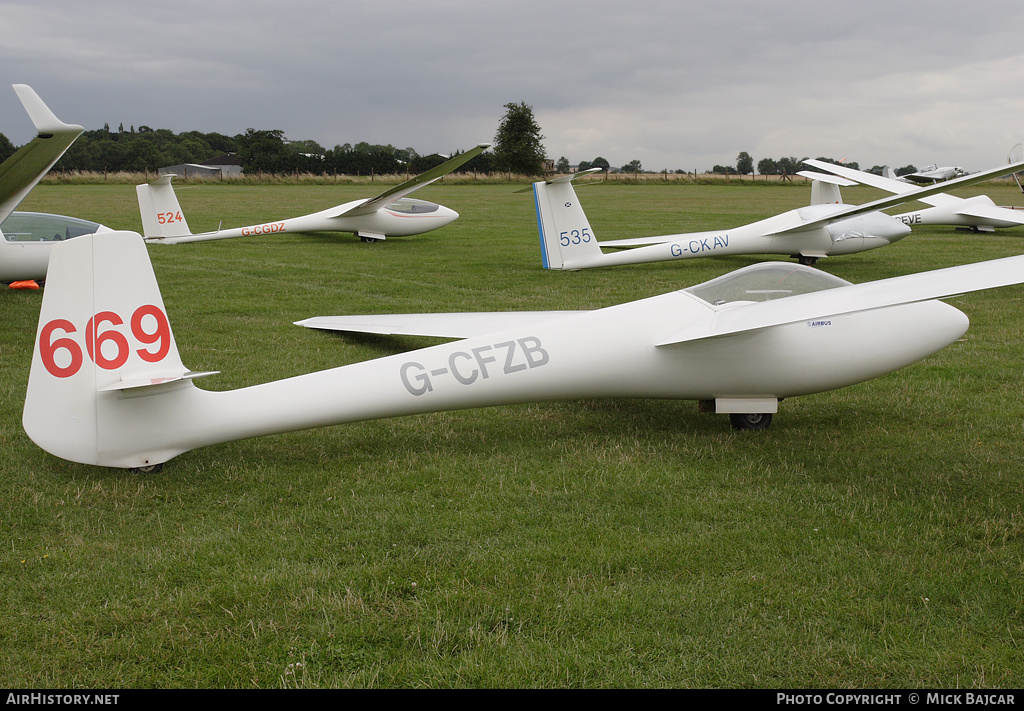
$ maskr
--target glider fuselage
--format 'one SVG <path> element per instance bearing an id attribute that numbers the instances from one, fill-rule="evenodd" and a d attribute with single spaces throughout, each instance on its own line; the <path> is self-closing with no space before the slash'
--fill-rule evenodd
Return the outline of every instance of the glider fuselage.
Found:
<path id="1" fill-rule="evenodd" d="M 813 219 L 836 211 L 843 206 L 817 205 L 794 210 L 756 222 L 725 230 L 669 235 L 656 238 L 658 242 L 645 244 L 616 252 L 571 249 L 572 227 L 560 246 L 564 269 L 570 269 L 675 260 L 704 257 L 757 254 L 800 255 L 823 257 L 856 253 L 889 245 L 910 234 L 911 230 L 902 222 L 880 212 L 868 213 L 797 231 L 789 228 L 800 221 Z M 629 240 L 596 243 L 598 247 L 616 249 L 629 246 Z M 542 239 L 542 249 L 547 246 Z M 787 229 L 785 234 L 776 234 Z"/>
<path id="2" fill-rule="evenodd" d="M 894 216 L 910 227 L 918 225 L 946 225 L 972 228 L 984 231 L 990 231 L 995 228 L 1007 228 L 1018 227 L 1024 224 L 1024 209 L 996 206 L 993 200 L 985 195 L 978 195 L 918 210 L 899 214 Z"/>
<path id="3" fill-rule="evenodd" d="M 45 279 L 47 271 L 52 243 L 40 242 L 9 242 L 0 237 L 0 282 L 7 283 L 23 280 L 40 280 Z"/>
<path id="4" fill-rule="evenodd" d="M 405 198 L 392 205 L 367 214 L 349 215 L 345 213 L 367 201 L 362 199 L 303 216 L 271 221 L 259 224 L 167 239 L 155 238 L 151 241 L 181 242 L 204 241 L 262 235 L 317 232 L 349 232 L 354 234 L 388 236 L 412 236 L 440 228 L 456 220 L 459 215 L 455 210 L 430 202 Z M 165 225 L 173 222 L 175 218 L 173 214 L 164 215 Z"/>
<path id="5" fill-rule="evenodd" d="M 149 466 L 198 447 L 257 436 L 363 420 L 525 402 L 608 397 L 691 399 L 725 403 L 718 412 L 775 412 L 778 399 L 844 387 L 909 365 L 955 341 L 967 328 L 967 318 L 955 308 L 935 300 L 884 306 L 819 318 L 811 317 L 824 293 L 840 299 L 856 287 L 837 280 L 820 293 L 803 293 L 762 303 L 746 300 L 792 293 L 792 289 L 748 285 L 723 299 L 689 289 L 598 310 L 554 317 L 538 316 L 537 321 L 419 350 L 227 392 L 206 391 L 196 387 L 181 363 L 142 240 L 132 232 L 74 239 L 61 246 L 44 298 L 23 420 L 28 435 L 45 450 L 72 461 L 125 468 Z M 785 308 L 784 320 L 758 320 L 759 326 L 721 335 L 715 325 L 776 308 Z M 807 266 L 784 265 L 794 276 L 817 280 L 830 278 Z"/>

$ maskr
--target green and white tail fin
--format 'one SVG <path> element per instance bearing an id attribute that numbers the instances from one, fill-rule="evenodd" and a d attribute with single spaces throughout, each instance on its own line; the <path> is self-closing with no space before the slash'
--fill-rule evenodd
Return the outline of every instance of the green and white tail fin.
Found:
<path id="1" fill-rule="evenodd" d="M 541 245 L 543 266 L 547 269 L 568 270 L 590 266 L 601 259 L 602 253 L 592 229 L 573 188 L 572 180 L 601 170 L 592 169 L 571 175 L 534 183 L 533 186 Z"/>
<path id="2" fill-rule="evenodd" d="M 152 183 L 139 185 L 136 188 L 144 235 L 147 240 L 156 240 L 165 238 L 189 236 L 191 232 L 181 209 L 172 185 L 173 174 L 167 174 Z"/>
<path id="3" fill-rule="evenodd" d="M 144 467 L 153 462 L 119 460 L 125 421 L 139 420 L 136 404 L 152 399 L 145 396 L 192 385 L 188 381 L 203 374 L 189 372 L 182 364 L 143 238 L 135 232 L 109 232 L 96 235 L 88 235 L 54 245 L 50 258 L 23 415 L 23 424 L 28 436 L 44 450 L 71 461 L 92 464 Z"/>

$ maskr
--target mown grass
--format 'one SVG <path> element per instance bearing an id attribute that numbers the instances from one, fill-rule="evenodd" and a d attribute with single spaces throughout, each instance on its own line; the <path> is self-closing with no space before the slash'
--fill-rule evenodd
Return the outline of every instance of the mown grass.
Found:
<path id="1" fill-rule="evenodd" d="M 1024 584 L 1024 493 L 1021 486 L 1024 291 L 1015 287 L 955 299 L 973 321 L 965 339 L 920 364 L 878 380 L 831 393 L 786 400 L 768 432 L 735 433 L 723 417 L 698 414 L 692 402 L 614 400 L 527 405 L 384 420 L 238 442 L 186 453 L 152 476 L 70 464 L 39 451 L 21 431 L 20 416 L 41 293 L 2 291 L 0 437 L 2 580 L 0 686 L 22 687 L 1016 687 L 1021 682 Z M 532 199 L 509 185 L 434 185 L 421 193 L 461 212 L 460 221 L 431 234 L 367 245 L 347 235 L 285 236 L 149 248 L 186 366 L 223 371 L 201 385 L 224 390 L 434 343 L 424 338 L 338 337 L 290 325 L 307 316 L 347 313 L 592 308 L 681 288 L 759 259 L 740 257 L 563 273 L 541 270 Z M 610 238 L 736 225 L 804 204 L 807 188 L 604 184 L 579 189 L 597 235 Z M 201 184 L 179 194 L 194 231 L 296 215 L 371 194 L 365 186 Z M 821 267 L 855 282 L 1020 253 L 1022 228 L 982 236 L 931 227 L 887 249 L 823 261 Z M 40 185 L 22 207 L 78 215 L 117 228 L 140 229 L 133 186 L 129 185 Z M 998 203 L 1021 202 L 1008 188 L 988 188 Z M 843 193 L 852 202 L 877 194 L 864 188 Z"/>

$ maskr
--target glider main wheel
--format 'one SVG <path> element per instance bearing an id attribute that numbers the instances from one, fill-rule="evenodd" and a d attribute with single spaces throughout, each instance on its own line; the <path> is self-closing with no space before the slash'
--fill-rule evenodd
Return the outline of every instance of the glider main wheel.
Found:
<path id="1" fill-rule="evenodd" d="M 131 468 L 130 471 L 135 474 L 146 475 L 159 473 L 162 469 L 164 465 L 163 463 L 159 463 L 141 467 Z"/>
<path id="2" fill-rule="evenodd" d="M 767 429 L 771 423 L 772 417 L 772 413 L 756 414 L 744 414 L 734 413 L 730 415 L 730 421 L 733 428 L 739 430 L 760 430 Z"/>
<path id="3" fill-rule="evenodd" d="M 798 257 L 798 263 L 802 265 L 813 266 L 815 265 L 818 258 L 816 257 L 804 256 L 802 255 Z"/>

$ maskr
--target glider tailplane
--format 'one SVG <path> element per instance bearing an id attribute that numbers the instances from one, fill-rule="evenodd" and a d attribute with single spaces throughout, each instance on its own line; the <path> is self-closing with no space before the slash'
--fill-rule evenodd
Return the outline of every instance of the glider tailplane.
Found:
<path id="1" fill-rule="evenodd" d="M 569 270 L 591 266 L 600 261 L 603 255 L 572 185 L 574 179 L 600 170 L 593 169 L 575 174 L 533 184 L 543 263 L 545 269 Z"/>
<path id="2" fill-rule="evenodd" d="M 172 185 L 174 174 L 165 174 L 153 183 L 135 186 L 136 188 L 144 235 L 147 240 L 156 240 L 173 237 L 183 237 L 191 234 Z"/>
<path id="3" fill-rule="evenodd" d="M 51 254 L 23 413 L 23 425 L 29 437 L 47 452 L 75 462 L 112 466 L 145 467 L 167 460 L 157 448 L 144 455 L 130 455 L 131 444 L 124 441 L 134 426 L 160 428 L 154 418 L 175 412 L 193 389 L 191 379 L 206 374 L 189 372 L 182 364 L 143 239 L 135 232 L 108 232 L 96 235 L 87 235 L 55 245 Z"/>

